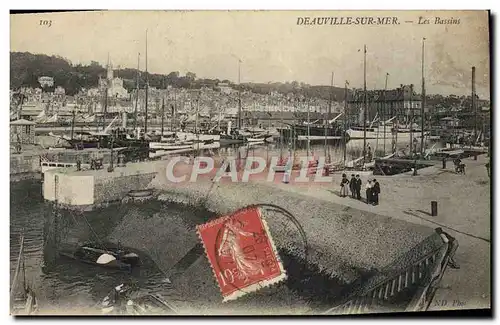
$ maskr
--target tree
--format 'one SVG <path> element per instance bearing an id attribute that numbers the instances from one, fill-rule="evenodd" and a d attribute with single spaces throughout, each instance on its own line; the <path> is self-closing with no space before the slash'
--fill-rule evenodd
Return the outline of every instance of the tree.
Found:
<path id="1" fill-rule="evenodd" d="M 196 80 L 196 74 L 191 72 L 187 72 L 186 74 L 186 78 L 191 82 L 194 82 L 192 81 Z"/>

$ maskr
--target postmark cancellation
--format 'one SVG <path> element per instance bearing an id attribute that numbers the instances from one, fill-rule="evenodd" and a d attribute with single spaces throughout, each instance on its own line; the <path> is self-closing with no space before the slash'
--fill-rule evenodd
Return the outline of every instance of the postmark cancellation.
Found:
<path id="1" fill-rule="evenodd" d="M 225 302 L 235 299 L 285 280 L 287 276 L 266 222 L 262 217 L 260 209 L 255 206 L 237 211 L 233 214 L 221 217 L 207 223 L 197 226 L 197 232 L 204 246 L 206 255 L 209 261 Z"/>

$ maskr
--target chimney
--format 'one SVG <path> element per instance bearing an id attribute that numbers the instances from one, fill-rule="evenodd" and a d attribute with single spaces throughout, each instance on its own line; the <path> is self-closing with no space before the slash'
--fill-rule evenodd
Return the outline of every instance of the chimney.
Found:
<path id="1" fill-rule="evenodd" d="M 472 107 L 472 111 L 474 114 L 474 142 L 477 138 L 477 111 L 476 98 L 475 79 L 475 68 L 473 65 L 472 70 L 472 99 L 471 97 L 472 102 L 471 103 Z"/>

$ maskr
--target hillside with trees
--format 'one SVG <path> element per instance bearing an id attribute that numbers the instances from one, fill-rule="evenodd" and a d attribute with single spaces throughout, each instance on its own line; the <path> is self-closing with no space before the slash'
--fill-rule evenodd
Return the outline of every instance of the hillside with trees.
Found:
<path id="1" fill-rule="evenodd" d="M 54 77 L 54 86 L 64 87 L 67 95 L 73 95 L 77 93 L 83 88 L 89 89 L 98 85 L 99 76 L 106 77 L 106 68 L 93 61 L 89 65 L 73 64 L 68 60 L 59 56 L 51 56 L 26 52 L 10 52 L 10 88 L 14 90 L 24 87 L 39 88 L 38 78 L 42 76 Z M 148 73 L 150 87 L 165 89 L 168 85 L 179 88 L 199 89 L 203 87 L 215 88 L 221 82 L 227 83 L 237 89 L 255 92 L 261 94 L 268 94 L 272 92 L 278 92 L 284 94 L 294 93 L 306 96 L 327 99 L 332 95 L 334 100 L 344 100 L 344 89 L 336 87 L 332 88 L 328 86 L 313 86 L 295 81 L 283 83 L 279 82 L 267 83 L 244 83 L 238 85 L 226 80 L 199 78 L 191 71 L 182 76 L 179 72 L 175 71 L 165 74 Z M 125 88 L 130 91 L 136 87 L 137 69 L 125 68 L 114 70 L 115 76 L 123 79 Z M 145 72 L 140 71 L 140 88 L 144 87 L 146 77 Z"/>

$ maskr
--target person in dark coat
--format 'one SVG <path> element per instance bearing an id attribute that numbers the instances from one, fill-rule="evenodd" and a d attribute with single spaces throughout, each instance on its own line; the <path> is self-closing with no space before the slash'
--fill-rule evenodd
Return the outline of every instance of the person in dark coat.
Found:
<path id="1" fill-rule="evenodd" d="M 354 198 L 355 198 L 356 192 L 356 182 L 355 175 L 353 174 L 351 175 L 351 179 L 349 185 L 349 186 L 351 193 L 351 197 Z"/>
<path id="2" fill-rule="evenodd" d="M 362 182 L 358 173 L 355 177 L 355 196 L 359 201 L 361 198 L 361 193 L 360 195 L 361 190 Z"/>
<path id="3" fill-rule="evenodd" d="M 378 205 L 379 201 L 380 185 L 376 179 L 373 180 L 372 197 L 372 204 L 374 205 Z"/>
<path id="4" fill-rule="evenodd" d="M 371 180 L 368 180 L 366 186 L 366 202 L 367 204 L 371 204 L 373 200 L 372 199 L 373 184 Z"/>

